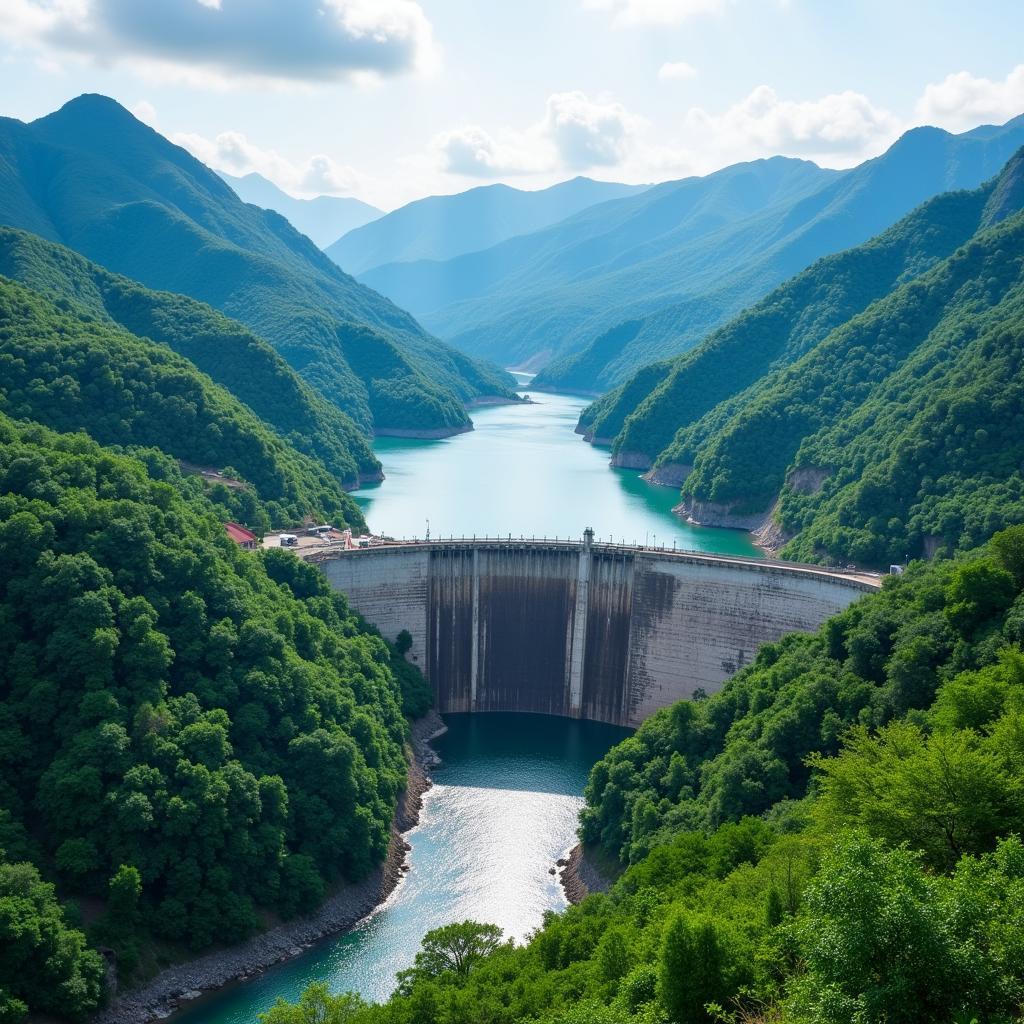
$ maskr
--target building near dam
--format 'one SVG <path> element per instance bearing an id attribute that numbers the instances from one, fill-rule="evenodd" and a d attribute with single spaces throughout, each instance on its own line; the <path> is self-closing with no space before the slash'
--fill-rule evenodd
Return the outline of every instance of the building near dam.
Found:
<path id="1" fill-rule="evenodd" d="M 333 588 L 346 594 L 351 606 L 392 641 L 404 629 L 413 636 L 410 654 L 431 682 L 440 712 L 522 711 L 585 718 L 634 728 L 657 709 L 700 692 L 711 693 L 751 660 L 759 645 L 793 631 L 812 631 L 880 582 L 870 577 L 787 563 L 594 543 L 591 530 L 580 541 L 485 539 L 414 542 L 365 549 L 325 551 L 316 558 Z"/>

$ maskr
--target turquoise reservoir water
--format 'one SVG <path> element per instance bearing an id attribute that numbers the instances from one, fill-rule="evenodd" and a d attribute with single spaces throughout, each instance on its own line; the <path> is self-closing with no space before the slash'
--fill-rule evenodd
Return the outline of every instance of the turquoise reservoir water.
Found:
<path id="1" fill-rule="evenodd" d="M 548 869 L 573 843 L 578 811 L 589 768 L 612 746 L 630 733 L 624 729 L 597 723 L 516 714 L 448 715 L 449 732 L 434 743 L 445 764 L 434 772 L 435 786 L 426 794 L 420 825 L 409 834 L 411 871 L 382 908 L 354 932 L 329 941 L 241 986 L 213 995 L 174 1017 L 177 1024 L 250 1024 L 280 996 L 292 1001 L 312 981 L 326 981 L 334 991 L 352 990 L 377 1001 L 393 992 L 395 973 L 411 964 L 425 932 L 442 924 L 469 918 L 497 924 L 519 940 L 540 924 L 543 911 L 566 906 L 560 886 Z"/>
<path id="2" fill-rule="evenodd" d="M 397 537 L 424 537 L 429 519 L 431 536 L 514 536 L 579 537 L 586 526 L 593 526 L 599 539 L 664 545 L 718 553 L 756 556 L 760 554 L 743 531 L 690 527 L 670 511 L 679 499 L 676 490 L 648 484 L 637 471 L 609 469 L 609 452 L 586 444 L 573 430 L 587 398 L 537 393 L 532 404 L 486 407 L 472 411 L 475 431 L 440 440 L 430 441 L 381 438 L 374 445 L 387 477 L 383 482 L 354 492 L 373 531 Z"/>

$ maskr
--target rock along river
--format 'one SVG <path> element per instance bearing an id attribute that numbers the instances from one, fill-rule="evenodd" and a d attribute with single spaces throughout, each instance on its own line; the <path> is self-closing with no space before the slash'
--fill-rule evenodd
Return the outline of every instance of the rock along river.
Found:
<path id="1" fill-rule="evenodd" d="M 333 991 L 353 990 L 372 1000 L 384 1000 L 394 989 L 396 972 L 410 965 L 426 930 L 466 918 L 496 923 L 519 941 L 541 923 L 543 911 L 567 905 L 556 876 L 547 871 L 575 842 L 576 819 L 590 766 L 629 732 L 604 724 L 513 714 L 447 716 L 449 731 L 433 743 L 443 761 L 426 796 L 419 825 L 408 834 L 410 871 L 386 903 L 352 932 L 327 941 L 249 981 L 203 998 L 175 1015 L 173 1024 L 250 1024 L 280 996 L 292 1001 L 313 981 L 326 981 Z M 677 493 L 645 483 L 636 472 L 608 469 L 608 452 L 587 446 L 572 430 L 586 399 L 537 393 L 532 405 L 484 407 L 473 412 L 475 431 L 439 441 L 379 439 L 376 446 L 387 480 L 355 494 L 375 532 L 401 537 L 424 537 L 428 519 L 432 536 L 506 535 L 579 537 L 586 525 L 593 526 L 598 537 L 732 554 L 757 555 L 757 551 L 742 532 L 689 527 L 670 512 Z"/>

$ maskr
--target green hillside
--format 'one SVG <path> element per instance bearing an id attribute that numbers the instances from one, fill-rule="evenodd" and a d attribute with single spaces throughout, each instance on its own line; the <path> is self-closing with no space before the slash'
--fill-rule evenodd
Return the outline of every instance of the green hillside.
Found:
<path id="1" fill-rule="evenodd" d="M 209 304 L 240 321 L 271 343 L 296 370 L 366 431 L 390 428 L 464 429 L 468 424 L 464 403 L 481 394 L 510 394 L 506 375 L 457 354 L 427 334 L 411 316 L 346 275 L 280 215 L 243 203 L 221 178 L 137 120 L 112 100 L 87 94 L 31 124 L 0 119 L 0 222 L 64 243 L 105 267 L 154 288 L 185 294 Z M 345 359 L 345 347 L 361 348 L 365 378 L 355 374 Z"/>
<path id="2" fill-rule="evenodd" d="M 114 949 L 122 984 L 192 950 L 239 940 L 265 924 L 268 910 L 287 917 L 313 908 L 336 879 L 359 879 L 385 855 L 398 793 L 405 783 L 403 692 L 390 667 L 392 653 L 379 636 L 369 635 L 317 571 L 283 551 L 244 552 L 224 535 L 219 511 L 167 457 L 150 451 L 140 459 L 101 447 L 82 434 L 58 435 L 36 424 L 19 425 L 0 413 L 0 740 L 0 1008 L 5 1020 L 18 1021 L 26 1011 L 80 1020 L 96 1007 L 102 992 L 103 961 L 95 949 Z M 90 907 L 87 950 L 74 907 L 62 911 L 39 873 L 56 882 L 62 899 L 78 898 Z M 406 671 L 409 703 L 420 702 L 422 685 Z M 91 354 L 97 381 L 111 370 Z M 63 401 L 73 401 L 75 389 L 65 374 Z"/>
<path id="3" fill-rule="evenodd" d="M 1012 412 L 1018 399 L 1022 223 L 1024 153 L 1016 155 L 998 178 L 976 191 L 943 194 L 864 246 L 822 260 L 715 333 L 699 349 L 668 364 L 656 364 L 585 411 L 579 430 L 603 442 L 613 436 L 614 460 L 623 466 L 653 466 L 653 478 L 681 488 L 688 513 L 697 521 L 746 527 L 765 521 L 781 494 L 768 540 L 787 554 L 811 560 L 853 560 L 882 566 L 911 557 L 973 547 L 1001 526 L 1022 519 L 1018 463 L 1020 426 Z"/>
<path id="4" fill-rule="evenodd" d="M 365 438 L 353 421 L 304 382 L 271 347 L 241 324 L 186 296 L 152 291 L 128 279 L 109 272 L 64 247 L 15 229 L 0 228 L 0 273 L 53 300 L 64 299 L 92 315 L 124 327 L 129 332 L 169 346 L 250 407 L 263 420 L 300 451 L 323 463 L 347 489 L 357 486 L 361 479 L 379 477 L 380 465 Z"/>
<path id="5" fill-rule="evenodd" d="M 36 421 L 63 432 L 83 431 L 102 444 L 158 449 L 195 466 L 230 470 L 249 485 L 239 489 L 217 485 L 216 498 L 232 516 L 260 530 L 313 518 L 364 526 L 359 508 L 323 464 L 303 454 L 268 429 L 248 407 L 169 348 L 135 336 L 108 321 L 92 317 L 66 299 L 50 301 L 13 282 L 0 277 L 0 410 L 15 419 Z"/>
<path id="6" fill-rule="evenodd" d="M 523 945 L 505 942 L 475 922 L 433 931 L 388 1004 L 374 1006 L 314 984 L 297 1004 L 277 1003 L 265 1024 L 379 1024 L 493 1022 L 553 1024 L 920 1024 L 1018 1021 L 1024 997 L 1024 817 L 1021 727 L 1024 687 L 1024 528 L 1016 527 L 963 560 L 918 564 L 831 620 L 815 635 L 792 635 L 768 646 L 717 695 L 664 708 L 593 767 L 580 832 L 589 849 L 626 868 L 609 892 L 590 896 L 564 913 L 552 914 Z M 465 960 L 457 969 L 444 957 L 457 949 Z"/>
<path id="7" fill-rule="evenodd" d="M 708 337 L 700 347 L 674 361 L 657 386 L 631 407 L 611 396 L 590 417 L 597 436 L 615 438 L 615 450 L 642 457 L 649 466 L 670 443 L 677 430 L 735 396 L 773 370 L 792 363 L 840 325 L 906 280 L 950 254 L 978 230 L 992 184 L 971 193 L 944 194 L 926 203 L 877 238 L 861 246 L 822 259 Z M 622 393 L 637 394 L 637 384 L 623 385 Z"/>

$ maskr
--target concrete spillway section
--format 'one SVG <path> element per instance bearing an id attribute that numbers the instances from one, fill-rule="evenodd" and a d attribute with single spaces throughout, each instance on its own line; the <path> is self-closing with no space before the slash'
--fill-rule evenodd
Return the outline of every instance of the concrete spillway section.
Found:
<path id="1" fill-rule="evenodd" d="M 811 631 L 879 583 L 869 578 L 787 563 L 579 542 L 510 539 L 424 542 L 324 553 L 316 558 L 333 588 L 346 594 L 351 606 L 390 639 L 407 629 L 414 640 L 410 653 L 432 684 L 440 712 L 525 711 L 585 718 L 634 727 L 656 710 L 701 690 L 715 693 L 732 673 L 750 662 L 759 645 L 793 631 Z"/>

